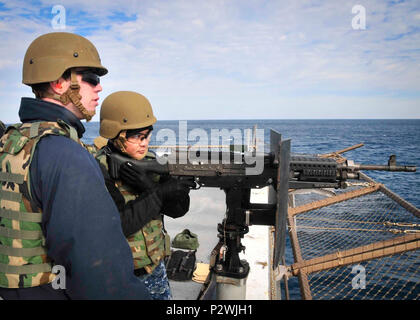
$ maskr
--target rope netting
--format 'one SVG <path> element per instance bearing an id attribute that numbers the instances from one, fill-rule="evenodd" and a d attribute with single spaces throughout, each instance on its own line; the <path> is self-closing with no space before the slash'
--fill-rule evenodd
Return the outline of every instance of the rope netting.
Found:
<path id="1" fill-rule="evenodd" d="M 295 262 L 290 268 L 292 274 L 299 277 L 302 299 L 397 299 L 406 300 L 419 299 L 420 267 L 420 218 L 418 218 L 418 208 L 414 214 L 402 206 L 397 195 L 389 196 L 389 189 L 385 194 L 381 185 L 370 184 L 366 186 L 364 184 L 340 191 L 330 198 L 325 194 L 295 194 L 293 200 L 295 207 L 290 209 L 288 218 L 290 235 L 295 258 Z"/>
<path id="2" fill-rule="evenodd" d="M 313 300 L 342 300 L 346 299 L 353 300 L 412 300 L 420 298 L 420 289 L 419 282 L 420 278 L 419 269 L 419 250 L 415 250 L 378 259 L 369 260 L 356 265 L 334 268 L 307 275 Z"/>

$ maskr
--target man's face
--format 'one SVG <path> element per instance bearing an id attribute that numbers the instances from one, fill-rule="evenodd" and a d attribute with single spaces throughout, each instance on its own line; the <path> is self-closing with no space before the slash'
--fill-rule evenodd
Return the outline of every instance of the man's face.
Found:
<path id="1" fill-rule="evenodd" d="M 139 160 L 143 159 L 147 153 L 151 135 L 151 131 L 146 129 L 146 130 L 141 131 L 138 135 L 130 136 L 127 140 L 124 145 L 126 153 L 131 157 L 134 159 Z"/>
<path id="2" fill-rule="evenodd" d="M 103 91 L 102 90 L 102 87 L 100 83 L 94 84 L 94 81 L 89 81 L 89 82 L 84 80 L 86 77 L 80 74 L 76 74 L 80 87 L 79 93 L 81 96 L 81 102 L 87 111 L 92 112 L 94 112 L 99 103 L 99 92 Z M 89 80 L 89 78 L 86 79 Z"/>

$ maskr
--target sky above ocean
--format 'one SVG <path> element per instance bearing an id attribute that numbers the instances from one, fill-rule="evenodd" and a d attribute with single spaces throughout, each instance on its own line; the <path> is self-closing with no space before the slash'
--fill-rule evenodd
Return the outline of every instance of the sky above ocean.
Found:
<path id="1" fill-rule="evenodd" d="M 87 1 L 78 0 L 66 1 L 46 0 L 16 1 L 0 1 L 0 119 L 6 122 L 18 121 L 17 115 L 21 96 L 33 96 L 30 88 L 20 83 L 23 57 L 29 44 L 41 34 L 60 31 L 77 33 L 90 39 L 99 50 L 103 65 L 108 68 L 109 74 L 102 78 L 101 102 L 110 93 L 120 90 L 131 90 L 139 92 L 149 98 L 158 118 L 164 120 L 197 119 L 325 119 L 420 118 L 420 1 L 344 0 L 340 1 L 218 0 L 210 1 L 164 0 L 123 1 L 119 0 Z"/>

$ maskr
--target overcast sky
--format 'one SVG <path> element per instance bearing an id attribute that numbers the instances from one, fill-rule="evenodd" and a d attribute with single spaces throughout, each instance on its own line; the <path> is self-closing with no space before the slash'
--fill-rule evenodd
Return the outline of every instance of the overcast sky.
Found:
<path id="1" fill-rule="evenodd" d="M 75 0 L 69 1 L 40 0 L 36 1 L 0 1 L 0 119 L 7 123 L 18 121 L 17 114 L 21 96 L 33 96 L 30 88 L 21 83 L 21 71 L 24 54 L 30 43 L 41 34 L 58 31 L 74 32 L 86 37 L 94 43 L 109 74 L 102 78 L 103 90 L 101 100 L 114 91 L 129 90 L 140 92 L 150 99 L 158 120 L 206 119 L 249 119 L 412 118 L 420 119 L 420 1 L 352 1 L 210 0 L 170 0 L 132 1 L 110 0 L 95 1 Z M 65 10 L 65 26 L 58 16 L 63 17 L 63 11 L 51 11 L 55 5 L 62 5 Z"/>

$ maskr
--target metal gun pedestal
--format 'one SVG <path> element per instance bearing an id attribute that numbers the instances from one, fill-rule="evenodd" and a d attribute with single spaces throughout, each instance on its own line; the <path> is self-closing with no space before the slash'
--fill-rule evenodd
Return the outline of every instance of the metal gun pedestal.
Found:
<path id="1" fill-rule="evenodd" d="M 239 180 L 237 185 L 230 188 L 224 188 L 226 195 L 226 203 L 227 207 L 226 216 L 222 223 L 218 225 L 218 236 L 222 245 L 213 268 L 216 278 L 216 295 L 217 299 L 222 300 L 228 299 L 243 300 L 246 298 L 246 283 L 250 268 L 246 260 L 240 260 L 239 253 L 246 248 L 241 244 L 241 239 L 249 230 L 248 225 L 254 224 L 269 225 L 275 226 L 275 233 L 273 259 L 271 263 L 273 270 L 278 266 L 285 252 L 286 219 L 288 207 L 288 201 L 290 150 L 290 140 L 282 141 L 279 133 L 271 132 L 271 150 L 275 157 L 274 162 L 278 164 L 276 190 L 276 205 L 273 206 L 269 205 L 262 209 L 258 209 L 250 203 L 250 199 L 251 189 L 242 187 Z"/>
<path id="2" fill-rule="evenodd" d="M 216 276 L 216 296 L 218 300 L 244 300 L 246 297 L 246 281 L 250 270 L 249 265 L 246 260 L 240 260 L 239 253 L 246 248 L 241 243 L 241 239 L 249 230 L 248 226 L 244 225 L 243 220 L 244 205 L 249 204 L 249 189 L 231 188 L 225 189 L 227 209 L 226 217 L 221 224 L 218 224 L 218 236 L 222 245 L 213 270 Z"/>

